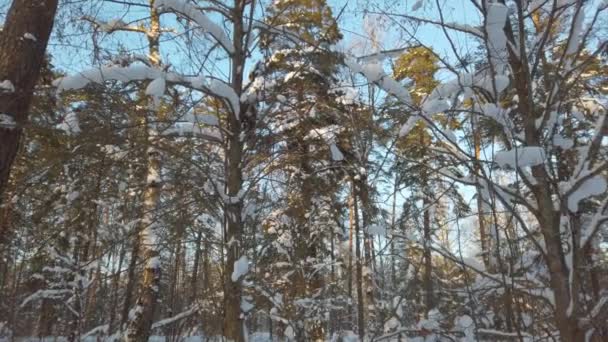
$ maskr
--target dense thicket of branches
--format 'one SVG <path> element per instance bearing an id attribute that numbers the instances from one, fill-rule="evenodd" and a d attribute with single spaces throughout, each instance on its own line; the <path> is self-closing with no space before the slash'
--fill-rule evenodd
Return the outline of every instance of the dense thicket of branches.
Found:
<path id="1" fill-rule="evenodd" d="M 0 39 L 0 175 L 7 174 L 17 141 L 21 144 L 7 182 L 0 182 L 0 337 L 61 337 L 69 340 L 146 341 L 153 335 L 176 341 L 187 336 L 235 341 L 608 341 L 608 52 L 608 1 L 472 0 L 452 14 L 450 2 L 420 0 L 404 5 L 381 1 L 341 7 L 323 0 L 233 1 L 168 0 L 60 2 L 55 40 L 43 63 L 44 35 L 15 27 L 18 18 L 43 30 L 52 26 L 55 3 L 14 0 L 15 6 L 29 3 L 40 15 L 6 16 Z M 18 48 L 34 43 L 38 55 L 10 48 L 18 31 Z M 66 52 L 84 55 L 87 62 L 68 62 Z M 362 19 L 362 25 L 338 24 Z"/>

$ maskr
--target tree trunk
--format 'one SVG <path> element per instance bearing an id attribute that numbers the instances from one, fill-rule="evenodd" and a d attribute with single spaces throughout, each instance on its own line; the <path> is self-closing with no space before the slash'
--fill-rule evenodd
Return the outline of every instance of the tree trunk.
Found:
<path id="1" fill-rule="evenodd" d="M 428 312 L 433 309 L 435 305 L 434 301 L 432 277 L 432 265 L 431 242 L 432 240 L 429 208 L 430 204 L 428 197 L 424 194 L 423 207 L 425 210 L 423 214 L 423 232 L 424 248 L 423 252 L 424 264 L 424 273 L 423 284 L 425 296 L 425 300 L 426 316 Z"/>
<path id="2" fill-rule="evenodd" d="M 395 235 L 397 231 L 396 226 L 396 207 L 398 186 L 399 182 L 398 183 L 399 178 L 398 173 L 395 177 L 393 192 L 392 197 L 392 201 L 390 234 L 390 241 L 389 239 L 390 247 L 390 282 L 393 290 L 397 290 L 396 262 L 397 258 L 396 254 L 395 243 Z"/>
<path id="3" fill-rule="evenodd" d="M 126 252 L 126 247 L 120 248 L 118 263 L 116 268 L 112 275 L 112 283 L 111 287 L 112 291 L 112 296 L 110 302 L 110 306 L 108 309 L 110 310 L 110 314 L 108 326 L 108 333 L 111 334 L 114 330 L 117 312 L 116 308 L 118 304 L 118 295 L 120 279 L 120 275 L 124 259 Z"/>
<path id="4" fill-rule="evenodd" d="M 156 306 L 158 295 L 160 288 L 160 274 L 161 270 L 160 259 L 160 254 L 158 248 L 158 241 L 155 224 L 156 218 L 156 211 L 160 198 L 160 192 L 161 184 L 157 175 L 160 175 L 160 153 L 155 149 L 150 147 L 148 153 L 148 182 L 144 196 L 144 216 L 141 222 L 143 226 L 139 238 L 142 247 L 143 257 L 146 262 L 144 269 L 143 278 L 140 287 L 139 297 L 133 310 L 129 324 L 128 333 L 128 341 L 139 341 L 144 342 L 148 340 Z"/>
<path id="5" fill-rule="evenodd" d="M 230 135 L 227 139 L 225 167 L 226 187 L 226 193 L 229 198 L 224 204 L 225 235 L 224 240 L 226 251 L 226 261 L 224 275 L 224 320 L 223 325 L 224 335 L 229 341 L 240 342 L 245 341 L 240 307 L 242 290 L 241 280 L 232 281 L 232 276 L 235 262 L 241 258 L 242 252 L 242 243 L 243 227 L 242 216 L 243 198 L 239 197 L 243 184 L 242 166 L 243 160 L 243 142 L 241 138 L 242 129 L 240 119 L 248 115 L 242 106 L 239 113 L 235 113 L 233 107 L 228 116 L 228 128 Z M 233 43 L 235 51 L 232 56 L 231 85 L 239 99 L 241 95 L 243 84 L 243 67 L 245 58 L 243 42 L 246 35 L 243 23 L 244 8 L 247 1 L 237 0 L 232 11 L 233 33 Z"/>
<path id="6" fill-rule="evenodd" d="M 352 182 L 353 202 L 353 206 L 355 234 L 355 246 L 356 278 L 357 300 L 358 305 L 357 316 L 357 323 L 359 339 L 363 341 L 365 334 L 365 315 L 363 285 L 363 272 L 360 242 L 360 228 L 358 216 L 358 207 L 356 186 L 355 182 Z"/>
<path id="7" fill-rule="evenodd" d="M 426 168 L 422 168 L 420 176 L 423 193 L 423 203 L 422 207 L 424 211 L 423 216 L 423 260 L 424 264 L 423 285 L 425 297 L 425 317 L 428 317 L 429 311 L 433 309 L 435 305 L 434 301 L 432 275 L 432 256 L 431 249 L 432 237 L 430 211 L 431 201 L 429 197 L 430 191 L 429 176 Z M 420 136 L 420 140 L 421 146 L 425 146 L 426 142 L 424 131 Z"/>
<path id="8" fill-rule="evenodd" d="M 129 311 L 130 309 L 136 282 L 136 278 L 135 273 L 137 265 L 139 258 L 139 238 L 135 236 L 131 250 L 131 257 L 128 268 L 127 273 L 127 282 L 123 304 L 121 316 L 121 328 L 123 328 L 123 325 L 127 323 L 129 319 Z"/>
<path id="9" fill-rule="evenodd" d="M 201 255 L 201 245 L 203 234 L 202 228 L 197 233 L 195 244 L 195 252 L 190 285 L 190 302 L 194 302 L 198 295 L 198 290 L 197 292 L 198 284 L 198 274 Z"/>
<path id="10" fill-rule="evenodd" d="M 352 190 L 349 200 L 349 233 L 348 266 L 347 272 L 348 290 L 348 296 L 351 301 L 354 299 L 353 294 L 353 251 L 355 224 L 355 211 L 354 200 L 355 202 L 354 190 Z"/>
<path id="11" fill-rule="evenodd" d="M 10 170 L 16 155 L 23 127 L 26 123 L 33 92 L 42 66 L 47 45 L 52 29 L 58 1 L 54 0 L 39 1 L 31 0 L 14 0 L 8 12 L 0 37 L 0 82 L 8 81 L 12 84 L 14 91 L 0 90 L 0 205 L 8 182 Z"/>
<path id="12" fill-rule="evenodd" d="M 365 180 L 361 180 L 357 182 L 358 199 L 360 200 L 361 206 L 362 226 L 360 227 L 363 233 L 364 260 L 365 266 L 363 274 L 364 292 L 365 293 L 364 300 L 365 300 L 364 307 L 366 313 L 367 321 L 373 321 L 375 303 L 374 302 L 374 256 L 372 236 L 367 231 L 371 223 L 370 214 L 371 204 L 368 186 Z"/>
<path id="13" fill-rule="evenodd" d="M 162 166 L 160 151 L 154 147 L 156 143 L 157 134 L 156 129 L 151 128 L 146 119 L 148 138 L 146 188 L 144 194 L 143 217 L 141 221 L 143 228 L 139 230 L 143 257 L 146 262 L 142 281 L 140 285 L 139 297 L 133 310 L 127 333 L 128 341 L 144 342 L 148 340 L 150 333 L 160 289 L 161 268 L 160 255 L 158 247 L 159 242 L 156 231 L 156 212 L 160 203 L 162 183 L 161 178 L 161 170 Z M 155 0 L 150 0 L 150 26 L 146 34 L 149 46 L 149 61 L 151 65 L 160 66 L 159 40 L 160 36 L 160 15 L 154 6 Z M 159 121 L 162 121 L 162 114 L 158 113 Z"/>
<path id="14" fill-rule="evenodd" d="M 576 295 L 571 299 L 571 294 L 577 294 L 577 282 L 576 277 L 572 277 L 572 283 L 569 279 L 569 271 L 566 262 L 560 234 L 560 212 L 554 209 L 550 180 L 544 165 L 536 165 L 531 167 L 533 177 L 537 180 L 531 188 L 537 205 L 537 217 L 546 248 L 545 262 L 548 268 L 550 277 L 550 285 L 555 297 L 555 307 L 554 314 L 556 326 L 560 334 L 560 340 L 567 342 L 584 341 L 585 331 L 578 324 L 579 319 L 578 306 Z M 540 133 L 536 128 L 537 113 L 530 93 L 532 88 L 529 84 L 530 71 L 527 63 L 522 63 L 516 55 L 510 53 L 509 62 L 513 71 L 513 81 L 519 100 L 520 106 L 519 110 L 524 116 L 524 138 L 526 146 L 543 146 L 540 142 Z M 508 22 L 505 27 L 507 36 L 514 37 Z M 577 266 L 575 256 L 578 251 L 573 252 L 572 272 Z M 569 212 L 564 214 L 569 217 Z"/>
<path id="15" fill-rule="evenodd" d="M 480 243 L 482 259 L 486 269 L 490 269 L 490 249 L 488 245 L 488 235 L 486 226 L 486 222 L 484 214 L 484 206 L 481 188 L 478 184 L 477 187 L 477 195 L 476 202 L 478 214 L 478 220 Z M 471 120 L 473 134 L 474 152 L 474 171 L 476 175 L 479 175 L 481 171 L 481 166 L 480 162 L 481 158 L 481 134 L 477 119 L 474 115 Z"/>

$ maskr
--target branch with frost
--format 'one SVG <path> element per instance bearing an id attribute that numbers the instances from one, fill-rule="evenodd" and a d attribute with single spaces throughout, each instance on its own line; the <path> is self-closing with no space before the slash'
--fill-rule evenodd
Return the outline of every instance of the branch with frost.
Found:
<path id="1" fill-rule="evenodd" d="M 215 23 L 207 16 L 203 13 L 202 9 L 195 6 L 182 0 L 157 0 L 154 4 L 155 7 L 164 12 L 174 12 L 184 17 L 197 23 L 201 29 L 210 34 L 224 49 L 227 53 L 232 54 L 236 51 L 229 37 L 220 26 Z"/>
<path id="2" fill-rule="evenodd" d="M 221 143 L 223 140 L 221 133 L 218 129 L 214 128 L 201 127 L 199 123 L 193 122 L 175 122 L 169 127 L 161 132 L 161 135 L 166 136 L 179 136 L 177 137 L 191 136 L 200 137 L 206 140 L 213 142 Z"/>
<path id="3" fill-rule="evenodd" d="M 604 108 L 603 107 L 604 113 L 599 116 L 595 124 L 593 135 L 591 139 L 591 143 L 587 145 L 584 151 L 586 155 L 582 156 L 579 156 L 579 161 L 577 166 L 572 175 L 578 176 L 587 168 L 589 163 L 595 158 L 601 147 L 601 143 L 608 130 L 608 109 Z"/>
<path id="4" fill-rule="evenodd" d="M 583 200 L 591 196 L 604 194 L 608 185 L 605 178 L 602 174 L 608 167 L 608 162 L 604 162 L 599 166 L 591 170 L 588 170 L 567 182 L 562 187 L 562 191 L 567 202 L 569 211 L 576 212 L 578 211 L 578 203 Z"/>
<path id="5" fill-rule="evenodd" d="M 533 213 L 537 212 L 537 208 L 529 201 L 523 196 L 519 194 L 513 190 L 500 185 L 484 176 L 480 176 L 478 179 L 479 186 L 485 189 L 490 193 L 495 194 L 501 203 L 511 212 L 516 212 L 514 205 L 521 204 L 528 210 Z"/>
<path id="6" fill-rule="evenodd" d="M 475 27 L 468 25 L 464 25 L 456 23 L 450 23 L 429 19 L 403 14 L 399 14 L 391 13 L 392 16 L 400 17 L 409 20 L 420 23 L 426 24 L 430 24 L 447 28 L 456 31 L 465 33 L 470 34 L 479 38 L 483 38 L 484 36 L 482 31 Z M 386 13 L 380 12 L 367 12 L 373 14 L 379 14 L 386 15 Z"/>
<path id="7" fill-rule="evenodd" d="M 126 67 L 118 66 L 104 66 L 87 70 L 74 75 L 59 78 L 53 81 L 53 85 L 57 88 L 57 94 L 69 90 L 79 90 L 91 83 L 101 84 L 107 81 L 113 80 L 127 83 L 133 81 L 156 80 L 160 78 L 164 78 L 166 82 L 182 85 L 197 90 L 209 93 L 205 80 L 202 76 L 186 76 L 171 72 L 164 71 L 163 69 L 144 65 L 131 65 Z"/>
<path id="8" fill-rule="evenodd" d="M 531 341 L 533 338 L 533 336 L 529 334 L 520 332 L 509 332 L 492 329 L 481 328 L 477 329 L 478 336 L 484 336 L 487 338 L 495 338 L 499 339 L 508 338 L 519 339 L 524 338 L 524 340 L 530 339 Z"/>
<path id="9" fill-rule="evenodd" d="M 98 29 L 107 33 L 111 33 L 117 31 L 122 31 L 142 33 L 147 33 L 147 30 L 143 27 L 132 26 L 126 23 L 120 19 L 114 19 L 106 22 L 106 21 L 99 20 L 90 16 L 83 16 L 81 19 L 91 23 L 94 27 Z"/>
<path id="10" fill-rule="evenodd" d="M 181 320 L 189 317 L 197 313 L 200 308 L 199 305 L 195 305 L 189 309 L 171 317 L 163 319 L 153 323 L 151 327 L 151 329 L 157 329 L 163 327 L 167 325 L 172 324 Z"/>
<path id="11" fill-rule="evenodd" d="M 83 334 L 81 338 L 83 340 L 90 336 L 99 335 L 107 335 L 109 330 L 109 325 L 105 324 L 106 325 L 101 325 L 94 328 Z"/>
<path id="12" fill-rule="evenodd" d="M 397 58 L 403 54 L 408 48 L 398 48 L 396 49 L 385 50 L 374 53 L 367 55 L 356 57 L 357 62 L 363 62 L 367 63 L 371 62 L 382 61 L 386 59 L 390 59 Z"/>
<path id="13" fill-rule="evenodd" d="M 240 114 L 240 100 L 233 88 L 227 83 L 215 78 L 210 77 L 211 79 L 210 83 L 208 87 L 209 91 L 213 95 L 220 98 L 226 100 L 230 107 L 236 119 L 240 120 L 239 116 Z"/>
<path id="14" fill-rule="evenodd" d="M 392 78 L 384 73 L 384 71 L 379 63 L 370 63 L 363 65 L 359 64 L 354 58 L 345 58 L 345 65 L 354 73 L 362 74 L 371 83 L 375 84 L 388 93 L 394 96 L 401 101 L 410 106 L 412 105 L 412 101 L 410 93 L 400 84 Z"/>
<path id="15" fill-rule="evenodd" d="M 608 197 L 606 197 L 599 206 L 596 212 L 593 216 L 588 224 L 584 225 L 580 234 L 580 250 L 586 250 L 587 246 L 592 240 L 595 235 L 599 232 L 600 227 L 608 222 L 608 213 L 604 213 L 608 210 Z"/>
<path id="16" fill-rule="evenodd" d="M 538 298 L 545 301 L 551 306 L 555 306 L 555 300 L 552 292 L 542 284 L 537 284 L 543 288 L 530 288 L 529 283 L 536 284 L 535 280 L 522 277 L 505 278 L 506 280 L 501 279 L 500 274 L 491 274 L 487 272 L 482 264 L 477 262 L 473 263 L 472 260 L 462 258 L 455 255 L 450 251 L 443 248 L 440 248 L 430 245 L 431 250 L 439 254 L 443 257 L 481 276 L 488 281 L 496 285 L 506 287 L 510 287 L 514 290 L 527 295 Z M 404 239 L 406 241 L 410 241 L 418 244 L 419 242 L 411 240 L 407 235 L 396 233 L 392 236 Z"/>
<path id="17" fill-rule="evenodd" d="M 159 68 L 145 65 L 131 65 L 126 67 L 118 66 L 106 66 L 87 70 L 77 74 L 56 79 L 53 84 L 56 88 L 57 94 L 70 90 L 76 90 L 81 89 L 92 83 L 100 84 L 113 80 L 128 83 L 128 82 L 149 80 L 153 81 L 146 87 L 146 94 L 156 99 L 163 96 L 168 84 L 180 85 L 226 101 L 238 120 L 240 109 L 240 101 L 233 88 L 228 84 L 213 77 L 193 76 L 182 75 Z M 167 135 L 193 134 L 202 136 L 214 141 L 222 141 L 220 131 L 212 129 L 199 129 L 195 123 L 184 123 L 168 130 Z"/>
<path id="18" fill-rule="evenodd" d="M 66 295 L 72 294 L 72 289 L 49 289 L 45 290 L 39 290 L 35 292 L 29 296 L 24 299 L 20 305 L 20 309 L 24 307 L 32 301 L 36 301 L 42 299 L 58 299 L 62 298 Z"/>
<path id="19" fill-rule="evenodd" d="M 602 310 L 604 307 L 608 302 L 608 296 L 604 295 L 591 310 L 590 313 L 591 319 L 594 319 L 599 316 L 602 311 Z"/>
<path id="20" fill-rule="evenodd" d="M 96 28 L 100 30 L 109 34 L 115 32 L 119 31 L 128 32 L 133 32 L 146 34 L 150 31 L 143 26 L 134 26 L 127 23 L 120 19 L 115 19 L 108 21 L 103 21 L 93 17 L 87 15 L 80 18 L 85 21 L 89 22 Z M 174 33 L 176 30 L 162 28 L 158 31 L 164 33 L 170 32 Z"/>

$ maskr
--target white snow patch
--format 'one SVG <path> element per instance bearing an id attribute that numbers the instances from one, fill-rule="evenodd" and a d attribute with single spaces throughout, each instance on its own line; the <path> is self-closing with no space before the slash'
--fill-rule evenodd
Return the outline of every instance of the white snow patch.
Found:
<path id="1" fill-rule="evenodd" d="M 241 310 L 245 313 L 249 312 L 250 311 L 255 307 L 254 304 L 250 303 L 249 301 L 244 298 L 241 301 Z"/>
<path id="2" fill-rule="evenodd" d="M 370 82 L 376 82 L 378 81 L 385 75 L 384 70 L 381 64 L 381 63 L 373 61 L 362 66 L 362 72 L 365 76 Z"/>
<path id="3" fill-rule="evenodd" d="M 291 326 L 287 326 L 284 331 L 284 333 L 285 337 L 289 340 L 294 340 L 295 336 L 295 334 L 293 328 Z"/>
<path id="4" fill-rule="evenodd" d="M 217 117 L 217 116 L 210 114 L 198 114 L 197 117 L 200 121 L 202 123 L 212 126 L 217 126 L 219 125 L 219 121 Z"/>
<path id="5" fill-rule="evenodd" d="M 29 33 L 25 33 L 23 36 L 23 38 L 36 42 L 37 42 L 37 39 L 33 34 Z"/>
<path id="6" fill-rule="evenodd" d="M 189 135 L 201 137 L 208 140 L 218 142 L 222 141 L 222 137 L 221 133 L 218 129 L 214 128 L 202 127 L 197 123 L 193 122 L 176 122 L 169 128 L 163 131 L 162 134 L 166 136 L 166 135 L 189 136 Z"/>
<path id="7" fill-rule="evenodd" d="M 249 263 L 248 259 L 246 255 L 242 255 L 234 264 L 234 269 L 231 278 L 233 282 L 237 282 L 242 276 L 248 273 L 249 267 Z"/>
<path id="8" fill-rule="evenodd" d="M 498 67 L 506 64 L 508 55 L 507 48 L 507 39 L 504 30 L 505 23 L 507 18 L 508 11 L 508 7 L 503 4 L 497 3 L 489 3 L 488 5 L 485 27 L 487 33 L 488 39 L 487 38 L 489 52 L 491 60 L 494 66 Z"/>
<path id="9" fill-rule="evenodd" d="M 57 93 L 67 90 L 81 89 L 90 83 L 98 83 L 100 84 L 107 80 L 115 80 L 123 82 L 127 82 L 139 80 L 154 79 L 161 77 L 162 71 L 156 68 L 152 68 L 144 65 L 130 65 L 132 66 L 124 67 L 108 66 L 86 70 L 78 74 L 60 78 L 53 81 L 53 85 L 57 87 Z"/>
<path id="10" fill-rule="evenodd" d="M 522 167 L 539 165 L 544 163 L 546 158 L 544 151 L 541 147 L 533 146 L 529 146 L 525 147 L 521 147 L 506 151 L 497 152 L 494 158 L 494 162 L 502 168 L 514 168 L 515 166 Z"/>
<path id="11" fill-rule="evenodd" d="M 157 106 L 160 104 L 160 100 L 161 98 L 164 94 L 166 87 L 166 82 L 165 78 L 161 76 L 152 81 L 147 87 L 145 91 L 145 94 L 152 97 L 154 102 L 154 105 Z"/>
<path id="12" fill-rule="evenodd" d="M 217 40 L 224 49 L 229 53 L 234 53 L 235 50 L 230 39 L 223 29 L 203 13 L 202 10 L 195 6 L 182 0 L 157 0 L 154 5 L 157 9 L 161 7 L 167 10 L 172 10 L 181 14 L 197 23 L 202 29 L 210 34 L 213 38 Z"/>
<path id="13" fill-rule="evenodd" d="M 77 199 L 80 195 L 80 192 L 76 191 L 74 191 L 67 194 L 66 199 L 68 202 L 72 202 Z"/>
<path id="14" fill-rule="evenodd" d="M 3 128 L 14 129 L 16 126 L 17 125 L 13 117 L 7 114 L 0 113 L 0 128 Z"/>
<path id="15" fill-rule="evenodd" d="M 397 329 L 401 325 L 399 321 L 396 317 L 391 317 L 389 320 L 384 323 L 384 332 L 387 333 Z"/>
<path id="16" fill-rule="evenodd" d="M 147 267 L 153 269 L 159 269 L 161 266 L 161 262 L 159 257 L 153 257 L 148 260 Z"/>
<path id="17" fill-rule="evenodd" d="M 569 39 L 567 47 L 565 54 L 567 56 L 576 53 L 579 48 L 581 41 L 581 35 L 583 28 L 583 24 L 585 16 L 585 12 L 582 6 L 578 12 L 573 20 L 573 26 Z"/>
<path id="18" fill-rule="evenodd" d="M 63 131 L 69 135 L 73 134 L 77 134 L 81 132 L 81 130 L 79 124 L 79 120 L 77 114 L 73 111 L 68 111 L 64 118 L 62 122 L 56 126 L 56 128 Z"/>
<path id="19" fill-rule="evenodd" d="M 446 100 L 442 99 L 426 99 L 422 104 L 422 109 L 427 115 L 431 115 L 443 112 L 451 107 L 449 104 Z"/>
<path id="20" fill-rule="evenodd" d="M 384 236 L 386 235 L 386 231 L 385 227 L 382 226 L 377 224 L 371 224 L 367 229 L 369 234 L 374 235 Z"/>
<path id="21" fill-rule="evenodd" d="M 414 128 L 416 124 L 420 119 L 420 117 L 416 115 L 410 117 L 407 121 L 401 128 L 399 132 L 399 137 L 404 137 L 408 135 L 410 131 Z"/>
<path id="22" fill-rule="evenodd" d="M 155 184 L 159 184 L 161 183 L 161 179 L 160 175 L 157 170 L 153 169 L 149 169 L 148 171 L 147 178 L 147 183 L 148 185 Z"/>
<path id="23" fill-rule="evenodd" d="M 331 155 L 332 160 L 336 161 L 340 161 L 344 160 L 344 156 L 335 143 L 331 143 L 330 145 L 330 149 Z"/>
<path id="24" fill-rule="evenodd" d="M 236 118 L 239 119 L 240 107 L 240 102 L 239 98 L 233 88 L 224 82 L 216 79 L 212 79 L 210 83 L 210 89 L 213 94 L 219 97 L 225 98 L 229 102 L 233 112 Z"/>
<path id="25" fill-rule="evenodd" d="M 5 80 L 0 82 L 0 92 L 6 92 L 11 93 L 15 91 L 15 90 L 14 86 L 10 80 Z"/>
<path id="26" fill-rule="evenodd" d="M 608 186 L 606 179 L 601 175 L 597 175 L 588 179 L 582 184 L 573 192 L 568 196 L 568 209 L 573 212 L 577 212 L 579 209 L 579 202 L 587 198 L 592 196 L 604 194 L 607 190 Z"/>

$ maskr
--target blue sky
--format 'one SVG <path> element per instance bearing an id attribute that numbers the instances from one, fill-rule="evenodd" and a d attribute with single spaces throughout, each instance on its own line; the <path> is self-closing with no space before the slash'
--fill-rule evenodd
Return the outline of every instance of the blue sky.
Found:
<path id="1" fill-rule="evenodd" d="M 423 6 L 415 12 L 410 11 L 415 0 L 396 1 L 328 0 L 336 16 L 344 8 L 343 12 L 339 19 L 344 38 L 341 46 L 349 50 L 356 44 L 361 44 L 369 39 L 364 27 L 366 12 L 382 12 L 406 14 L 428 18 L 435 17 L 434 0 L 423 0 Z M 70 22 L 70 26 L 63 32 L 69 41 L 52 40 L 48 51 L 55 56 L 55 66 L 69 72 L 75 72 L 91 65 L 91 52 L 93 45 L 91 37 L 92 30 L 90 24 L 79 21 L 80 13 L 73 11 L 63 9 L 61 20 Z M 107 3 L 103 4 L 92 0 L 85 10 L 88 14 L 107 20 L 120 18 L 125 22 L 147 17 L 147 9 L 143 7 L 132 7 L 128 9 L 122 5 Z M 479 23 L 479 17 L 469 0 L 442 0 L 442 8 L 446 21 L 475 25 Z M 117 53 L 120 43 L 131 51 L 145 53 L 147 44 L 145 36 L 134 33 L 115 33 L 111 35 L 101 34 L 97 35 L 98 43 L 106 47 L 112 46 Z M 453 55 L 446 38 L 440 29 L 431 25 L 424 25 L 417 28 L 415 34 L 422 42 L 431 45 L 439 54 L 449 56 Z M 408 45 L 408 37 L 404 37 L 401 30 L 396 27 L 391 19 L 384 19 L 385 27 L 378 26 L 378 34 L 382 36 L 381 48 L 390 49 Z M 163 57 L 174 65 L 180 65 L 178 45 L 170 43 L 173 37 L 165 35 L 165 41 L 162 46 Z M 467 40 L 463 34 L 451 31 L 450 35 L 460 47 L 467 47 Z M 168 26 L 174 26 L 174 15 L 163 15 L 163 22 Z M 0 0 L 0 9 L 9 1 L 10 0 Z M 355 49 L 355 53 L 364 52 L 360 49 Z"/>

